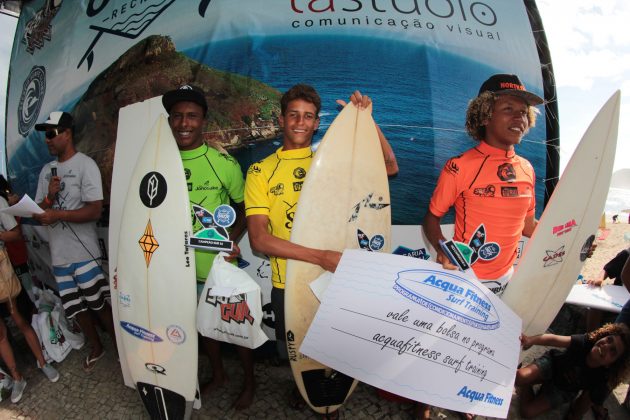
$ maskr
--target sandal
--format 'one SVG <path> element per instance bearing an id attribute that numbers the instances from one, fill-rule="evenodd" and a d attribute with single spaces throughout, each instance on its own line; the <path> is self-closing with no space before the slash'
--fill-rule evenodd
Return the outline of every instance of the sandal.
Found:
<path id="1" fill-rule="evenodd" d="M 104 356 L 105 352 L 105 350 L 103 350 L 100 354 L 100 355 L 94 357 L 90 357 L 90 354 L 87 355 L 85 360 L 83 364 L 83 370 L 88 373 L 92 371 L 95 367 L 98 360 L 99 360 Z"/>
<path id="2" fill-rule="evenodd" d="M 294 387 L 290 393 L 289 396 L 288 402 L 290 407 L 294 409 L 295 410 L 303 410 L 306 406 L 306 402 L 299 391 L 297 387 Z"/>

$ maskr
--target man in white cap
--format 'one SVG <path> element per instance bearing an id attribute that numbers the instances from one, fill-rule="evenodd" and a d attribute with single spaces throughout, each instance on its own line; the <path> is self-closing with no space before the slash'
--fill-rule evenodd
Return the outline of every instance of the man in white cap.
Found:
<path id="1" fill-rule="evenodd" d="M 114 343 L 115 337 L 111 308 L 107 301 L 110 297 L 109 284 L 101 268 L 101 252 L 96 231 L 96 222 L 101 218 L 103 194 L 100 172 L 94 160 L 76 150 L 73 141 L 73 118 L 69 113 L 57 111 L 51 113 L 47 121 L 35 125 L 35 130 L 45 132 L 45 141 L 51 155 L 57 159 L 44 165 L 40 173 L 35 201 L 45 212 L 32 216 L 48 228 L 53 273 L 56 280 L 66 316 L 77 320 L 91 347 L 83 364 L 85 372 L 92 371 L 105 352 L 89 309 L 98 315 Z"/>

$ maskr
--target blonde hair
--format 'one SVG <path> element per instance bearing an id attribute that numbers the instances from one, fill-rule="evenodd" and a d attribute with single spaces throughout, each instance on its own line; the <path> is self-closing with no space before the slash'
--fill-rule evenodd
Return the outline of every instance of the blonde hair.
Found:
<path id="1" fill-rule="evenodd" d="M 480 141 L 485 139 L 486 133 L 486 128 L 484 122 L 487 122 L 492 116 L 493 110 L 497 95 L 489 91 L 485 91 L 475 98 L 470 101 L 466 113 L 466 130 L 469 135 L 476 140 Z M 528 105 L 528 109 L 527 116 L 528 116 L 529 128 L 535 127 L 536 119 L 538 111 L 534 106 Z"/>

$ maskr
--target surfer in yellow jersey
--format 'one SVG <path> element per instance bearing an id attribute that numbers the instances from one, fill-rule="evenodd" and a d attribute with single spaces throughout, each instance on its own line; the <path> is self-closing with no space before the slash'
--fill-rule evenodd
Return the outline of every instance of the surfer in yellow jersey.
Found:
<path id="1" fill-rule="evenodd" d="M 468 251 L 471 266 L 480 281 L 496 294 L 501 294 L 513 272 L 513 263 L 516 258 L 518 242 L 521 236 L 531 236 L 537 223 L 535 216 L 535 175 L 532 165 L 525 159 L 515 154 L 515 147 L 535 124 L 537 112 L 535 106 L 544 103 L 543 99 L 528 91 L 517 75 L 495 74 L 483 83 L 476 98 L 469 103 L 466 118 L 466 128 L 469 135 L 479 142 L 477 146 L 449 160 L 443 168 L 423 222 L 423 230 L 428 240 L 436 251 L 436 261 L 448 269 L 456 269 L 441 248 L 440 241 L 445 240 L 440 224 L 441 219 L 451 207 L 455 206 L 455 234 L 453 239 Z M 426 419 L 430 418 L 430 407 L 420 403 L 419 416 Z"/>
<path id="2" fill-rule="evenodd" d="M 283 132 L 283 145 L 273 154 L 262 160 L 251 165 L 248 170 L 245 191 L 245 199 L 248 231 L 250 243 L 253 250 L 269 256 L 272 272 L 272 284 L 271 301 L 275 318 L 275 331 L 279 356 L 283 360 L 288 360 L 284 323 L 284 292 L 286 268 L 286 262 L 289 258 L 316 264 L 328 271 L 334 272 L 341 257 L 341 252 L 309 248 L 290 242 L 292 222 L 304 179 L 310 167 L 313 155 L 311 147 L 312 139 L 319 126 L 320 120 L 321 99 L 315 89 L 308 85 L 298 84 L 289 89 L 281 99 L 281 114 L 278 120 Z M 394 175 L 399 171 L 394 153 L 386 138 L 377 126 L 379 138 L 388 175 Z M 371 103 L 371 99 L 355 90 L 349 100 L 360 109 L 368 107 Z M 290 404 L 295 408 L 302 408 L 305 404 L 296 387 L 290 396 Z M 346 106 L 346 102 L 338 100 L 339 105 Z M 278 185 L 282 185 L 281 194 Z"/>
<path id="3" fill-rule="evenodd" d="M 210 147 L 204 142 L 203 131 L 207 124 L 207 114 L 208 108 L 204 92 L 196 86 L 185 85 L 177 89 L 165 93 L 162 102 L 169 115 L 168 121 L 179 150 L 186 173 L 191 204 L 202 205 L 205 210 L 212 212 L 221 204 L 231 204 L 235 211 L 235 220 L 228 235 L 233 242 L 233 248 L 225 260 L 233 261 L 241 252 L 236 242 L 246 228 L 243 199 L 244 179 L 239 166 L 235 159 Z M 234 408 L 241 409 L 249 407 L 253 401 L 255 388 L 253 349 L 236 346 L 244 371 L 244 382 L 242 391 L 234 403 Z M 209 357 L 213 376 L 210 382 L 202 386 L 202 394 L 210 393 L 227 382 L 227 376 L 224 369 L 221 356 L 221 342 L 202 336 L 202 344 Z M 199 298 L 217 252 L 195 249 L 196 273 Z M 199 222 L 195 221 L 193 228 L 194 233 L 200 229 Z"/>

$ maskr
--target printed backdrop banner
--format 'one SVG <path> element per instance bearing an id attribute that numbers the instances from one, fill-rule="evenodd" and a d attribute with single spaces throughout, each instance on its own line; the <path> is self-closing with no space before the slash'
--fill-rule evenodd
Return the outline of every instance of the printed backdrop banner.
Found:
<path id="1" fill-rule="evenodd" d="M 34 196 L 39 170 L 50 158 L 42 133 L 34 132 L 34 125 L 45 120 L 50 111 L 62 109 L 76 116 L 76 148 L 96 159 L 102 171 L 108 204 L 119 107 L 156 96 L 185 83 L 195 83 L 207 91 L 210 113 L 206 139 L 220 143 L 237 157 L 243 169 L 280 147 L 278 120 L 280 94 L 300 81 L 314 86 L 324 99 L 318 141 L 338 111 L 335 99 L 347 99 L 356 88 L 374 99 L 374 116 L 395 150 L 400 166 L 400 175 L 391 181 L 393 223 L 404 225 L 420 225 L 440 168 L 447 159 L 474 145 L 463 130 L 467 103 L 487 77 L 496 72 L 517 73 L 532 92 L 552 98 L 549 88 L 539 54 L 546 55 L 544 36 L 531 28 L 540 24 L 534 1 L 526 0 L 265 0 L 176 0 L 84 0 L 79 2 L 35 0 L 24 4 L 18 25 L 10 66 L 6 138 L 9 177 L 16 191 Z M 548 155 L 548 141 L 557 141 L 549 110 L 543 109 L 537 126 L 528 135 L 518 151 L 532 162 L 538 177 L 537 191 L 540 214 L 545 192 L 544 180 L 557 178 L 554 147 Z"/>

